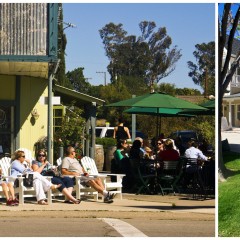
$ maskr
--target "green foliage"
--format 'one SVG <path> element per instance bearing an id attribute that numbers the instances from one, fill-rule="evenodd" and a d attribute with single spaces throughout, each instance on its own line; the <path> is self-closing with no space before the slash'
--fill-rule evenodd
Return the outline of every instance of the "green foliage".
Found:
<path id="1" fill-rule="evenodd" d="M 149 92 L 149 88 L 147 87 L 145 79 L 143 77 L 133 76 L 121 76 L 120 79 L 121 79 L 121 83 L 125 85 L 131 97 L 131 95 L 136 95 L 138 96 L 143 94 Z M 120 81 L 119 79 L 116 83 L 116 86 Z"/>
<path id="2" fill-rule="evenodd" d="M 82 92 L 88 94 L 90 91 L 91 86 L 89 82 L 84 78 L 83 72 L 84 68 L 78 67 L 80 68 L 77 68 L 72 71 L 68 71 L 66 75 L 69 80 L 70 84 L 71 82 L 72 87 L 75 91 Z"/>
<path id="3" fill-rule="evenodd" d="M 209 143 L 213 145 L 211 146 L 215 146 L 215 117 L 213 116 L 199 116 L 197 119 L 196 123 L 195 128 L 198 132 L 198 134 L 202 135 L 202 137 Z"/>
<path id="4" fill-rule="evenodd" d="M 192 79 L 194 83 L 200 86 L 204 89 L 206 78 L 208 83 L 207 90 L 207 95 L 215 95 L 215 42 L 209 42 L 208 44 L 204 43 L 195 45 L 196 49 L 193 53 L 194 57 L 195 57 L 197 62 L 196 64 L 190 61 L 188 61 L 188 66 L 190 70 L 189 74 L 188 74 Z"/>
<path id="5" fill-rule="evenodd" d="M 167 76 L 175 69 L 175 65 L 181 56 L 181 50 L 178 50 L 176 46 L 171 47 L 172 43 L 171 38 L 167 35 L 167 31 L 165 27 L 159 28 L 155 30 L 156 26 L 155 22 L 143 21 L 139 23 L 140 35 L 139 37 L 132 35 L 127 35 L 127 32 L 123 29 L 123 25 L 121 24 L 116 25 L 113 23 L 106 24 L 99 32 L 103 42 L 107 57 L 109 58 L 110 62 L 108 66 L 108 70 L 111 76 L 111 83 L 116 83 L 116 76 L 129 76 L 140 77 L 138 78 L 143 79 L 151 86 L 155 83 L 159 82 L 159 80 Z"/>
<path id="6" fill-rule="evenodd" d="M 99 86 L 98 91 L 98 97 L 105 100 L 106 102 L 106 104 L 113 102 L 115 102 L 126 99 L 126 98 L 130 98 L 131 96 L 127 88 L 124 84 L 110 84 L 106 86 Z M 98 113 L 97 117 L 100 119 L 101 118 L 106 118 L 107 115 L 107 119 L 111 124 L 115 123 L 115 121 L 121 114 L 122 116 L 122 110 L 124 109 L 115 108 L 111 108 L 103 106 L 99 106 L 97 111 Z"/>
<path id="7" fill-rule="evenodd" d="M 166 83 L 162 83 L 158 85 L 157 88 L 158 89 L 154 89 L 158 92 L 163 92 L 171 95 L 174 96 L 176 92 L 175 84 Z"/>
<path id="8" fill-rule="evenodd" d="M 112 146 L 116 146 L 116 139 L 110 138 L 96 138 L 96 144 L 103 145 L 104 150 L 107 151 L 108 147 Z"/>
<path id="9" fill-rule="evenodd" d="M 56 146 L 65 145 L 63 146 L 71 145 L 76 146 L 76 145 L 82 148 L 82 142 L 84 138 L 83 129 L 84 131 L 85 125 L 85 120 L 81 115 L 83 111 L 77 107 L 73 105 L 68 107 L 66 111 L 66 114 L 63 119 L 61 129 L 60 127 L 56 133 L 55 131 L 54 139 L 56 143 Z"/>
<path id="10" fill-rule="evenodd" d="M 186 88 L 176 88 L 176 95 L 186 95 L 191 96 L 189 95 L 194 96 L 200 96 L 202 95 L 200 91 L 198 89 Z"/>
<path id="11" fill-rule="evenodd" d="M 233 170 L 234 174 L 228 178 L 226 182 L 219 182 L 218 191 L 218 221 L 219 237 L 240 237 L 240 227 L 239 218 L 240 212 L 239 208 L 240 200 L 240 191 L 239 187 L 240 175 L 240 154 L 238 153 L 229 152 L 223 154 L 223 159 L 227 168 Z"/>

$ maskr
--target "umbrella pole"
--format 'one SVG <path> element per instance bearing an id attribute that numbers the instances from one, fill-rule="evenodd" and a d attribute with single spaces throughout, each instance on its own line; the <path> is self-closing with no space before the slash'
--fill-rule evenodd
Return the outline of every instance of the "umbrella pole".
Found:
<path id="1" fill-rule="evenodd" d="M 160 122 L 159 127 L 159 131 L 158 135 L 162 134 L 161 133 L 161 115 L 159 120 Z"/>

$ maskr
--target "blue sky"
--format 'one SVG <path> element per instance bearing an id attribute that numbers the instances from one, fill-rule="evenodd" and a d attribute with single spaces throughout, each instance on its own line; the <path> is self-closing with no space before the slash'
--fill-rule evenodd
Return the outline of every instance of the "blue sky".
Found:
<path id="1" fill-rule="evenodd" d="M 107 72 L 107 83 L 110 83 L 110 77 L 107 71 L 108 59 L 105 55 L 104 47 L 98 31 L 111 21 L 116 24 L 123 23 L 123 28 L 129 34 L 139 36 L 140 32 L 138 25 L 142 21 L 154 21 L 158 27 L 166 27 L 167 33 L 172 39 L 172 46 L 177 45 L 179 49 L 182 49 L 182 58 L 177 62 L 175 71 L 167 77 L 162 79 L 160 83 L 165 82 L 175 84 L 176 87 L 181 88 L 187 87 L 190 88 L 202 89 L 194 84 L 192 80 L 188 75 L 187 61 L 195 61 L 193 54 L 196 44 L 207 43 L 215 40 L 215 3 L 63 3 L 63 10 L 64 22 L 75 24 L 77 28 L 66 28 L 65 33 L 67 37 L 66 60 L 66 71 L 71 71 L 79 67 L 84 67 L 84 77 L 89 78 L 89 82 L 93 85 L 104 84 L 104 74 L 95 73 L 98 71 Z"/>

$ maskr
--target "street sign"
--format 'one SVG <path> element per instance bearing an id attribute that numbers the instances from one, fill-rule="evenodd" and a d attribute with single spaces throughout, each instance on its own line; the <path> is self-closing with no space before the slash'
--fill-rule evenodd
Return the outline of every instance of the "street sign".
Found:
<path id="1" fill-rule="evenodd" d="M 60 101 L 61 100 L 60 96 L 56 96 L 52 97 L 52 105 L 60 105 L 61 104 Z M 44 105 L 48 105 L 48 97 L 41 96 L 40 99 L 40 103 Z"/>

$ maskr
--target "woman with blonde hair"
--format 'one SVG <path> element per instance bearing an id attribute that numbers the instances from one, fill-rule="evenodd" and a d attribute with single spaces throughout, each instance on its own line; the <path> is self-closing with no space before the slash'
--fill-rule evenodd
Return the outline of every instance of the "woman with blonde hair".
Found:
<path id="1" fill-rule="evenodd" d="M 46 197 L 45 192 L 49 190 L 50 188 L 52 189 L 56 189 L 60 187 L 61 185 L 62 184 L 55 185 L 53 184 L 45 178 L 39 173 L 38 172 L 34 172 L 29 168 L 24 165 L 25 159 L 25 155 L 24 151 L 19 150 L 15 152 L 13 162 L 12 160 L 11 169 L 11 175 L 12 177 L 16 177 L 20 174 L 26 173 L 30 173 L 33 174 L 33 186 L 36 192 L 36 197 L 39 205 L 47 205 L 47 202 L 45 201 Z"/>

